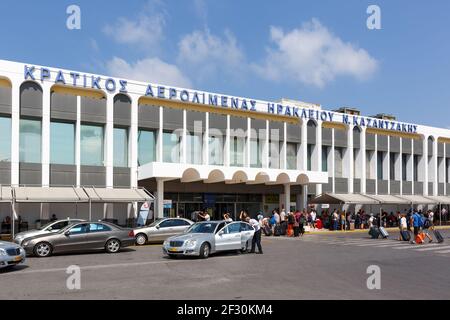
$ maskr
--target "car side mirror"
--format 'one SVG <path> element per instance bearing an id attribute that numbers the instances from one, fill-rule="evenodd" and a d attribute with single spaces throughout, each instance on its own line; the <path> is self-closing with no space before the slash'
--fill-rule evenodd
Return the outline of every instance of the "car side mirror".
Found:
<path id="1" fill-rule="evenodd" d="M 66 231 L 64 234 L 65 236 L 69 236 L 70 235 L 70 231 Z"/>
<path id="2" fill-rule="evenodd" d="M 157 229 L 160 229 L 160 226 L 158 225 L 154 227 Z"/>
<path id="3" fill-rule="evenodd" d="M 223 230 L 219 232 L 219 236 L 221 236 L 225 233 L 224 232 Z"/>

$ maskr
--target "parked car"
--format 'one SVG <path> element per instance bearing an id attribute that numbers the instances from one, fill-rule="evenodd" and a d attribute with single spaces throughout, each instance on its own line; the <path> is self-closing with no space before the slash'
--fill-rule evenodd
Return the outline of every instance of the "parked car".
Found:
<path id="1" fill-rule="evenodd" d="M 166 218 L 157 220 L 150 224 L 150 225 L 134 229 L 134 232 L 136 236 L 136 245 L 143 245 L 148 242 L 162 242 L 169 237 L 176 235 L 181 234 L 189 228 L 194 222 L 190 220 L 183 218 Z"/>
<path id="2" fill-rule="evenodd" d="M 247 251 L 250 242 L 253 237 L 255 230 L 249 223 L 242 222 L 207 221 L 196 223 L 189 228 L 184 234 L 168 238 L 163 245 L 163 253 L 171 257 L 180 255 L 193 256 L 198 256 L 202 258 L 206 258 L 212 253 L 220 251 L 236 250 Z"/>
<path id="3" fill-rule="evenodd" d="M 71 223 L 73 223 L 82 222 L 86 220 L 78 219 L 66 219 L 53 221 L 37 229 L 27 231 L 16 234 L 14 238 L 14 242 L 20 245 L 22 241 L 26 238 L 32 237 L 38 235 L 44 234 L 53 233 L 57 232 L 66 227 Z"/>
<path id="4" fill-rule="evenodd" d="M 9 242 L 0 241 L 0 269 L 8 267 L 18 265 L 16 264 L 24 263 L 26 255 L 25 250 L 17 244 Z"/>
<path id="5" fill-rule="evenodd" d="M 22 245 L 28 255 L 34 255 L 40 257 L 48 257 L 54 253 L 77 252 L 82 252 L 98 250 L 104 250 L 109 253 L 115 253 L 124 247 L 133 245 L 135 240 L 134 234 L 132 229 L 122 228 L 113 224 L 105 222 L 79 222 L 81 223 L 70 224 L 65 228 L 55 233 L 43 234 L 23 239 Z"/>

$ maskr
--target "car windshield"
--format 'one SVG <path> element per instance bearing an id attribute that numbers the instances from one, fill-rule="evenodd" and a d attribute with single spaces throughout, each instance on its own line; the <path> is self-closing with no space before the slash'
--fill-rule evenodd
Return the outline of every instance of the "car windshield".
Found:
<path id="1" fill-rule="evenodd" d="M 150 224 L 148 225 L 146 226 L 148 227 L 153 227 L 160 223 L 162 220 L 163 219 L 158 219 L 154 221 Z"/>
<path id="2" fill-rule="evenodd" d="M 217 223 L 197 223 L 193 225 L 185 232 L 188 233 L 214 233 L 215 229 L 216 229 Z"/>
<path id="3" fill-rule="evenodd" d="M 50 226 L 51 225 L 55 223 L 55 221 L 53 221 L 37 228 L 39 230 L 43 230 Z"/>

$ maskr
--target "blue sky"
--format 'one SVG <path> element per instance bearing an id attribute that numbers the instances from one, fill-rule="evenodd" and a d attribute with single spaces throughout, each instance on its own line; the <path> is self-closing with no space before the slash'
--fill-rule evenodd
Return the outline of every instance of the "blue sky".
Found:
<path id="1" fill-rule="evenodd" d="M 328 1 L 272 0 L 260 1 L 217 0 L 175 1 L 149 0 L 124 2 L 114 1 L 17 1 L 1 0 L 0 5 L 0 58 L 4 59 L 132 78 L 139 80 L 191 87 L 198 89 L 273 101 L 283 97 L 322 104 L 323 108 L 332 109 L 342 106 L 358 107 L 366 116 L 382 112 L 395 114 L 399 120 L 448 128 L 450 113 L 450 29 L 448 25 L 449 1 L 366 1 L 362 0 Z M 76 3 L 81 9 L 81 30 L 67 30 L 66 25 L 66 7 Z M 369 30 L 366 26 L 367 8 L 372 3 L 381 8 L 381 30 Z"/>

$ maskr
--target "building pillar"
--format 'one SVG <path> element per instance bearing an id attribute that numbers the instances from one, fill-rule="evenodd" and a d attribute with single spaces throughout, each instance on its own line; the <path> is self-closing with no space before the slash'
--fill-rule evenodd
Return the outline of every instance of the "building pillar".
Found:
<path id="1" fill-rule="evenodd" d="M 18 81 L 12 81 L 12 97 L 11 101 L 12 105 L 11 122 L 11 185 L 19 185 L 19 148 L 20 142 L 19 138 L 20 130 L 20 87 L 21 83 Z"/>
<path id="2" fill-rule="evenodd" d="M 411 174 L 412 190 L 411 194 L 414 195 L 415 193 L 415 181 L 417 178 L 415 175 L 414 169 L 415 167 L 414 151 L 415 143 L 415 139 L 411 139 L 411 162 L 410 166 Z"/>
<path id="3" fill-rule="evenodd" d="M 81 155 L 80 151 L 81 145 L 80 147 L 81 135 L 81 98 L 78 94 L 77 98 L 76 115 L 75 136 L 75 154 L 76 176 L 76 186 L 80 188 L 81 182 Z"/>
<path id="4" fill-rule="evenodd" d="M 332 181 L 332 193 L 335 193 L 336 190 L 335 185 L 335 130 L 336 129 L 332 128 L 332 137 L 331 154 L 331 163 Z"/>
<path id="5" fill-rule="evenodd" d="M 367 156 L 366 147 L 366 128 L 362 126 L 360 134 L 360 158 L 361 164 L 360 162 L 361 172 L 361 194 L 366 194 L 367 186 L 366 182 L 367 176 L 367 166 L 366 168 L 367 163 L 366 154 Z"/>
<path id="6" fill-rule="evenodd" d="M 230 166 L 230 161 L 231 151 L 230 153 L 231 146 L 230 133 L 231 135 L 230 122 L 230 115 L 226 115 L 226 135 L 225 139 L 223 157 L 224 155 L 224 165 L 228 167 Z"/>
<path id="7" fill-rule="evenodd" d="M 375 195 L 378 195 L 378 135 L 376 134 L 374 134 L 375 146 L 374 155 L 374 159 L 375 177 Z"/>
<path id="8" fill-rule="evenodd" d="M 42 187 L 48 187 L 50 183 L 50 115 L 51 93 L 50 87 L 46 82 L 42 86 L 43 93 L 42 110 L 42 128 L 41 147 L 42 153 L 41 152 L 42 175 Z"/>
<path id="9" fill-rule="evenodd" d="M 317 123 L 316 132 L 316 150 L 317 158 L 316 156 L 317 162 L 317 171 L 322 172 L 322 121 L 318 121 Z M 316 184 L 316 191 L 315 196 L 322 194 L 322 184 Z"/>
<path id="10" fill-rule="evenodd" d="M 287 124 L 285 121 L 283 124 L 283 129 L 282 135 L 280 132 L 280 137 L 282 137 L 282 147 L 280 151 L 281 160 L 280 163 L 280 169 L 286 170 L 287 168 Z"/>
<path id="11" fill-rule="evenodd" d="M 128 149 L 130 154 L 129 155 L 130 173 L 131 187 L 136 188 L 138 185 L 138 135 L 138 102 L 139 96 L 135 96 L 131 98 L 131 123 L 129 144 Z M 132 204 L 135 208 L 136 203 Z"/>
<path id="12" fill-rule="evenodd" d="M 113 188 L 113 166 L 114 152 L 113 148 L 114 144 L 114 100 L 113 96 L 107 93 L 106 100 L 107 98 L 106 123 L 105 146 L 105 155 L 106 177 L 106 188 Z"/>
<path id="13" fill-rule="evenodd" d="M 157 186 L 157 190 L 156 201 L 155 206 L 156 204 L 155 213 L 155 219 L 162 218 L 164 217 L 164 180 L 161 178 L 156 178 Z"/>
<path id="14" fill-rule="evenodd" d="M 433 169 L 433 176 L 434 180 L 433 187 L 433 195 L 438 197 L 439 191 L 438 166 L 438 141 L 437 137 L 434 137 L 433 144 L 433 153 L 432 157 Z"/>
<path id="15" fill-rule="evenodd" d="M 163 112 L 164 108 L 161 106 L 159 106 L 159 124 L 157 140 L 156 151 L 156 161 L 159 162 L 163 162 L 164 158 L 163 160 Z"/>
<path id="16" fill-rule="evenodd" d="M 399 139 L 400 146 L 399 151 L 399 164 L 398 169 L 399 167 L 400 185 L 400 195 L 404 194 L 403 193 L 403 139 L 401 136 Z"/>
<path id="17" fill-rule="evenodd" d="M 290 211 L 290 194 L 291 196 L 290 188 L 290 184 L 286 183 L 288 184 L 284 184 L 284 197 L 283 202 L 286 214 L 287 213 Z"/>
<path id="18" fill-rule="evenodd" d="M 202 163 L 206 165 L 209 165 L 210 161 L 209 160 L 210 155 L 209 146 L 209 112 L 206 112 L 205 117 L 205 126 L 203 138 L 203 143 L 202 141 L 203 147 L 202 149 L 203 153 L 203 158 Z"/>
<path id="19" fill-rule="evenodd" d="M 423 195 L 426 196 L 428 195 L 429 172 L 428 167 L 428 136 L 425 136 L 422 141 L 423 149 L 422 161 L 421 161 L 423 173 Z"/>
<path id="20" fill-rule="evenodd" d="M 307 122 L 305 118 L 302 122 L 301 127 L 301 136 L 300 155 L 300 170 L 307 171 L 307 141 L 308 143 L 307 136 Z"/>
<path id="21" fill-rule="evenodd" d="M 344 164 L 344 167 L 346 162 L 348 165 L 348 193 L 352 194 L 353 192 L 354 194 L 354 151 L 353 132 L 353 128 L 354 127 L 350 126 L 347 129 L 347 147 L 346 158 L 347 158 Z"/>
<path id="22" fill-rule="evenodd" d="M 181 144 L 180 149 L 181 147 L 181 156 L 180 163 L 185 164 L 187 163 L 187 113 L 186 109 L 182 109 L 182 124 L 183 126 Z M 205 145 L 203 141 L 202 142 L 203 148 L 202 146 L 203 153 L 205 150 Z M 206 159 L 205 155 L 202 159 Z M 194 145 L 192 145 L 191 148 L 194 148 Z M 205 138 L 202 139 L 205 140 Z"/>
<path id="23" fill-rule="evenodd" d="M 386 166 L 387 170 L 387 175 L 386 175 L 388 183 L 387 190 L 388 190 L 387 193 L 390 194 L 391 194 L 391 177 L 390 172 L 391 168 L 391 161 L 390 142 L 390 137 L 388 134 L 387 139 L 387 154 L 386 158 L 387 164 Z"/>

